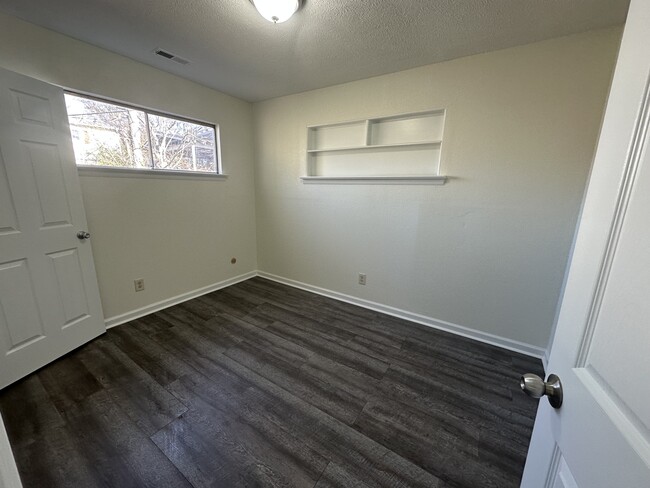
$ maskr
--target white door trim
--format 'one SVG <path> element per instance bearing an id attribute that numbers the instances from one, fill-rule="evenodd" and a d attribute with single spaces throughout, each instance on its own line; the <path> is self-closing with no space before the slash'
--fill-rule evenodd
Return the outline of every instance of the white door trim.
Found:
<path id="1" fill-rule="evenodd" d="M 3 420 L 0 414 L 0 488 L 22 488 L 22 484 L 19 475 L 7 434 Z"/>

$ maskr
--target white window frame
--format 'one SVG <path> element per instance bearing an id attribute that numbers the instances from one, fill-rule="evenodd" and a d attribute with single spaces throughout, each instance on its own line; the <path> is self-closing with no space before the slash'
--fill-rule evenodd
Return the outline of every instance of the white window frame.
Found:
<path id="1" fill-rule="evenodd" d="M 66 94 L 143 112 L 145 116 L 145 124 L 149 132 L 148 115 L 154 115 L 159 116 L 208 127 L 214 129 L 216 168 L 216 172 L 178 170 L 156 169 L 153 164 L 153 158 L 151 158 L 152 164 L 151 168 L 137 168 L 79 164 L 75 161 L 79 174 L 86 175 L 95 175 L 121 177 L 169 178 L 186 179 L 208 178 L 213 179 L 226 179 L 228 175 L 223 172 L 221 148 L 220 125 L 214 123 L 170 113 L 131 103 L 66 88 L 63 92 Z M 154 149 L 150 147 L 150 153 Z"/>

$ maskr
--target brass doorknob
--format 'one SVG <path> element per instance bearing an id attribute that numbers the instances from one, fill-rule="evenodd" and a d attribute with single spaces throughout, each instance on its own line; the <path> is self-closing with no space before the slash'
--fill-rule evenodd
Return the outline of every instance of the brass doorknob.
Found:
<path id="1" fill-rule="evenodd" d="M 561 407 L 563 399 L 562 385 L 558 376 L 554 374 L 549 375 L 546 382 L 541 378 L 535 374 L 527 373 L 522 376 L 520 382 L 521 389 L 529 396 L 536 398 L 540 398 L 543 396 L 547 396 L 552 407 L 557 409 Z"/>

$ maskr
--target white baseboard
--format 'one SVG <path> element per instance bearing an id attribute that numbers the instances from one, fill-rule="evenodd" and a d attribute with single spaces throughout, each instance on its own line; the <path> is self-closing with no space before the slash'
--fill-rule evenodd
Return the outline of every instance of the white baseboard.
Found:
<path id="1" fill-rule="evenodd" d="M 257 276 L 257 272 L 253 271 L 220 282 L 185 293 L 154 303 L 129 312 L 105 319 L 105 324 L 107 329 L 117 326 L 144 316 L 169 307 L 206 294 L 246 280 L 251 278 Z"/>
<path id="2" fill-rule="evenodd" d="M 264 272 L 258 271 L 257 276 L 290 286 L 365 308 L 451 333 L 533 357 L 541 359 L 545 357 L 546 350 L 540 347 L 483 332 L 467 327 L 440 320 L 378 303 L 333 291 Z"/>
<path id="3" fill-rule="evenodd" d="M 224 288 L 257 276 L 290 286 L 389 315 L 492 345 L 541 359 L 546 369 L 547 358 L 547 351 L 543 348 L 480 331 L 467 327 L 363 299 L 260 271 L 253 271 L 195 290 L 161 301 L 146 306 L 105 320 L 107 329 L 111 328 L 166 308 L 214 291 Z"/>

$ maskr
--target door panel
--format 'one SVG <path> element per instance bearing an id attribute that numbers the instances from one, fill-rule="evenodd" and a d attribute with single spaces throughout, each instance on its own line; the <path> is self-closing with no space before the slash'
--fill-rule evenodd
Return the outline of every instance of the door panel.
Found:
<path id="1" fill-rule="evenodd" d="M 102 333 L 105 329 L 90 243 L 77 240 L 76 232 L 86 229 L 86 221 L 67 119 L 63 91 L 59 88 L 0 68 L 0 235 L 0 388 L 39 368 Z"/>
<path id="2" fill-rule="evenodd" d="M 2 160 L 2 155 L 0 152 L 0 236 L 8 234 L 15 233 L 19 230 L 16 212 L 13 201 L 12 193 L 9 184 L 4 164 Z"/>
<path id="3" fill-rule="evenodd" d="M 578 486 L 570 471 L 568 466 L 565 460 L 561 458 L 559 463 L 559 467 L 554 481 L 551 488 L 578 488 Z"/>
<path id="4" fill-rule="evenodd" d="M 52 263 L 57 281 L 57 288 L 60 293 L 60 302 L 62 306 L 64 321 L 61 328 L 65 328 L 78 322 L 89 316 L 89 311 L 88 302 L 85 290 L 82 271 L 78 253 L 76 249 L 70 249 L 54 253 L 48 254 Z"/>
<path id="5" fill-rule="evenodd" d="M 5 332 L 5 338 L 7 346 L 6 354 L 11 354 L 25 345 L 43 337 L 45 333 L 38 309 L 31 275 L 28 268 L 26 259 L 0 264 L 0 326 Z"/>
<path id="6" fill-rule="evenodd" d="M 42 97 L 31 93 L 26 93 L 16 89 L 9 88 L 13 103 L 13 110 L 15 121 L 31 124 L 35 124 L 50 127 L 53 125 L 53 118 L 51 110 L 50 101 L 47 97 Z"/>
<path id="7" fill-rule="evenodd" d="M 650 254 L 650 229 L 648 225 L 648 210 L 650 206 L 650 170 L 646 156 L 639 171 L 617 246 L 617 250 L 602 301 L 597 326 L 594 330 L 585 365 L 603 389 L 609 392 L 617 406 L 642 432 L 646 438 L 650 440 L 650 408 L 648 404 L 650 397 L 650 380 L 634 381 L 640 371 L 650 371 L 650 328 L 647 321 L 650 316 Z M 625 354 L 612 354 L 612 351 L 621 351 Z"/>
<path id="8" fill-rule="evenodd" d="M 56 145 L 22 140 L 21 144 L 25 153 L 25 161 L 29 163 L 35 188 L 41 214 L 42 227 L 46 227 L 66 225 L 72 225 L 70 212 L 69 201 L 62 171 L 62 162 Z"/>

